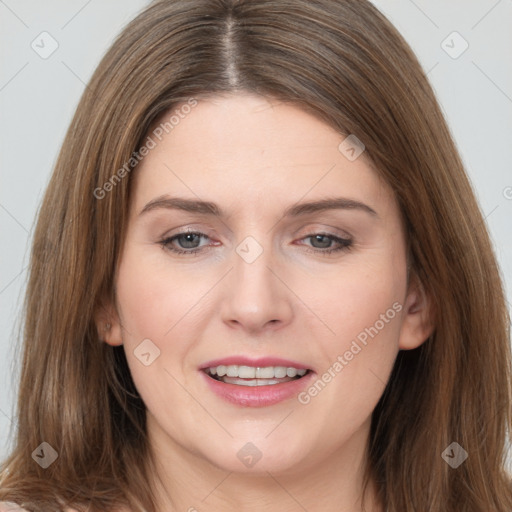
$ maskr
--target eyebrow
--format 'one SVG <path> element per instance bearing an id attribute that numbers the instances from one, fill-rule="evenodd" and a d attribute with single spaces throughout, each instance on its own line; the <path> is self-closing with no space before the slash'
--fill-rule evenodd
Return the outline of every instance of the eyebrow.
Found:
<path id="1" fill-rule="evenodd" d="M 297 217 L 308 214 L 331 210 L 355 210 L 365 212 L 369 214 L 373 217 L 379 217 L 376 211 L 372 208 L 364 203 L 351 199 L 340 197 L 328 198 L 315 201 L 296 204 L 289 207 L 284 212 L 283 217 Z M 162 195 L 148 202 L 143 208 L 139 214 L 140 216 L 150 211 L 158 209 L 172 209 L 201 214 L 210 215 L 218 217 L 227 217 L 224 211 L 216 204 L 212 202 Z"/>

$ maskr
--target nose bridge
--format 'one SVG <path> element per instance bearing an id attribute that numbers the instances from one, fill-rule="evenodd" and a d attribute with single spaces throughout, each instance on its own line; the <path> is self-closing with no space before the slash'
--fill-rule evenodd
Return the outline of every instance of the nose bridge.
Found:
<path id="1" fill-rule="evenodd" d="M 290 321 L 292 314 L 291 294 L 274 273 L 276 269 L 276 255 L 273 250 L 271 242 L 266 238 L 261 242 L 252 236 L 248 236 L 237 245 L 233 257 L 233 269 L 226 294 L 222 311 L 224 321 L 233 324 L 239 325 L 251 330 L 258 330 L 270 324 L 277 325 L 282 325 Z"/>

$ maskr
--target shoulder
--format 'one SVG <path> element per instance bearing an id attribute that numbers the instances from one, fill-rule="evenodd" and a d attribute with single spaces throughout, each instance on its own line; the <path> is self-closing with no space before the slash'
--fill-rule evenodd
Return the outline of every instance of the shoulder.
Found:
<path id="1" fill-rule="evenodd" d="M 26 510 L 22 508 L 18 505 L 14 503 L 3 501 L 5 502 L 0 502 L 0 512 L 26 512 Z"/>
<path id="2" fill-rule="evenodd" d="M 27 510 L 16 504 L 15 503 L 3 501 L 4 502 L 0 502 L 0 512 L 28 512 Z M 130 512 L 128 508 L 123 508 L 118 511 L 119 512 Z M 67 509 L 66 508 L 66 512 L 76 512 L 76 510 L 71 508 Z"/>
<path id="3" fill-rule="evenodd" d="M 3 501 L 4 502 L 0 502 L 0 512 L 28 512 L 20 506 L 16 504 L 11 502 L 7 502 Z M 65 512 L 77 512 L 73 509 L 67 509 L 67 511 Z"/>

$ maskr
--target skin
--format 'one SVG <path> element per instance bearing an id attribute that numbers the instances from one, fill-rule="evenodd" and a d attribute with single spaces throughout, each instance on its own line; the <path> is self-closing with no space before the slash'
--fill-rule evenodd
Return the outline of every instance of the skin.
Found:
<path id="1" fill-rule="evenodd" d="M 300 108 L 244 93 L 202 100 L 151 150 L 135 171 L 127 234 L 116 276 L 116 301 L 98 315 L 98 329 L 111 324 L 104 341 L 112 345 L 123 344 L 134 382 L 147 407 L 149 440 L 159 468 L 153 477 L 158 487 L 158 510 L 287 511 L 312 510 L 353 512 L 361 510 L 362 474 L 372 412 L 385 387 L 398 351 L 416 348 L 431 334 L 428 301 L 415 279 L 407 280 L 406 244 L 400 214 L 393 192 L 378 176 L 365 154 L 350 162 L 337 147 L 346 138 Z M 250 408 L 228 403 L 211 392 L 197 369 L 208 360 L 234 355 L 285 357 L 303 363 L 321 376 L 366 328 L 372 326 L 397 302 L 402 308 L 307 405 L 295 397 L 269 407 Z M 352 199 L 372 207 L 377 216 L 358 209 L 316 212 L 296 218 L 283 218 L 284 209 L 294 204 L 337 196 Z M 227 213 L 224 218 L 160 207 L 140 214 L 147 203 L 164 194 L 215 202 Z M 207 234 L 207 238 L 192 240 L 202 251 L 195 255 L 172 254 L 168 246 L 191 251 L 183 238 L 163 247 L 159 241 L 182 232 L 187 228 Z M 248 235 L 258 241 L 264 252 L 252 263 L 245 262 L 235 250 Z M 161 355 L 146 367 L 133 353 L 144 338 L 159 348 Z M 251 469 L 240 462 L 237 452 L 250 441 L 263 455 Z M 317 232 L 353 240 L 350 249 L 328 254 L 320 252 L 339 245 L 331 239 L 313 240 Z M 366 510 L 381 511 L 371 484 Z"/>

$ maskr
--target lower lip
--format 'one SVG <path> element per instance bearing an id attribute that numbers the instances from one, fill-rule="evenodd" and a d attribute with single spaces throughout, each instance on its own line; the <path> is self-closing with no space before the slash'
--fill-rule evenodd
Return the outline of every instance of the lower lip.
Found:
<path id="1" fill-rule="evenodd" d="M 236 405 L 251 407 L 262 407 L 272 405 L 297 396 L 301 391 L 309 385 L 315 374 L 311 371 L 302 378 L 280 384 L 276 384 L 259 386 L 244 386 L 226 383 L 214 379 L 207 375 L 204 371 L 200 370 L 207 384 L 213 392 L 223 399 Z"/>

